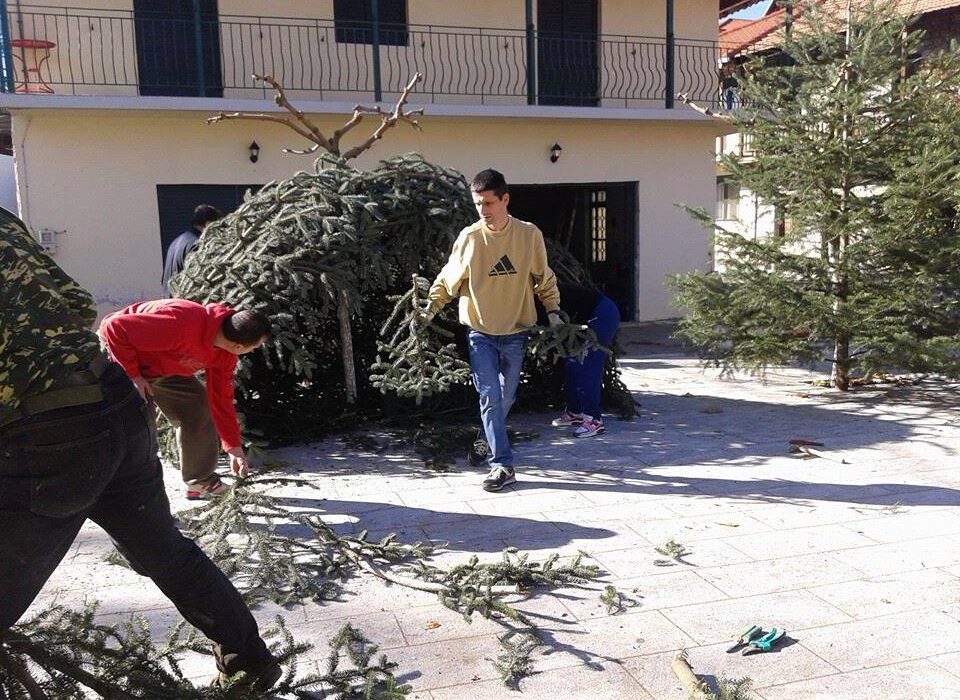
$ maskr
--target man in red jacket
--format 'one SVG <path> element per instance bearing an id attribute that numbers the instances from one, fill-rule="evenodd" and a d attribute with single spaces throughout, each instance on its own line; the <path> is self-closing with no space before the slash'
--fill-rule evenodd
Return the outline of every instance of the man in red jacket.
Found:
<path id="1" fill-rule="evenodd" d="M 238 356 L 258 348 L 270 333 L 270 320 L 261 313 L 250 310 L 236 311 L 221 304 L 204 305 L 181 299 L 168 299 L 133 304 L 107 316 L 101 323 L 99 332 L 113 359 L 121 365 L 142 397 L 153 402 L 176 429 L 182 477 L 187 484 L 187 499 L 200 499 L 218 495 L 227 489 L 215 472 L 220 446 L 229 454 L 233 474 L 247 476 L 249 467 L 243 447 L 234 404 L 234 375 Z M 205 386 L 194 376 L 201 370 L 205 375 Z"/>

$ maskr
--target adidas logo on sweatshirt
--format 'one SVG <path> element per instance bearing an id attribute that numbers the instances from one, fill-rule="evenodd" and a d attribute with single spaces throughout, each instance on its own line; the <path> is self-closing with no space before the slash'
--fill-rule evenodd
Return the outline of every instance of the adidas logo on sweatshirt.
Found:
<path id="1" fill-rule="evenodd" d="M 512 263 L 506 254 L 493 266 L 487 276 L 494 276 L 513 275 L 518 274 Z"/>

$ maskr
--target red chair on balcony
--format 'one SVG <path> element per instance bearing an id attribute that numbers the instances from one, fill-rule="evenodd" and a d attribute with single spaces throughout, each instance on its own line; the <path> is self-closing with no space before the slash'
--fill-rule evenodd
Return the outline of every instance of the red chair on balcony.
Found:
<path id="1" fill-rule="evenodd" d="M 15 92 L 20 93 L 45 94 L 53 94 L 54 90 L 47 84 L 42 75 L 42 70 L 44 65 L 50 57 L 50 50 L 57 45 L 49 40 L 37 39 L 17 38 L 10 42 L 11 46 L 21 51 L 13 53 L 14 59 L 20 62 L 23 72 L 23 80 L 15 85 Z"/>

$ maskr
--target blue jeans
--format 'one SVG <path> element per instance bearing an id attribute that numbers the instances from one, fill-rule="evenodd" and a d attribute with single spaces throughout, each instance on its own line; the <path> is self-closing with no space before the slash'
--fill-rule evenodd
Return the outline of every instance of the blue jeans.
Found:
<path id="1" fill-rule="evenodd" d="M 472 330 L 468 334 L 469 354 L 474 384 L 479 394 L 480 414 L 485 435 L 491 451 L 490 465 L 510 467 L 513 463 L 513 455 L 506 430 L 506 419 L 514 402 L 519 382 L 528 334 L 524 332 L 500 336 L 491 335 Z"/>
<path id="2" fill-rule="evenodd" d="M 583 413 L 595 419 L 601 419 L 601 399 L 602 377 L 607 355 L 602 350 L 592 350 L 584 359 L 582 363 L 575 358 L 567 358 L 565 365 L 565 386 L 567 410 L 573 413 Z M 620 314 L 614 302 L 604 296 L 597 305 L 587 325 L 594 331 L 601 345 L 609 346 L 619 326 Z"/>
<path id="3" fill-rule="evenodd" d="M 219 669 L 231 675 L 243 669 L 256 676 L 274 660 L 259 635 L 257 624 L 231 582 L 195 544 L 177 529 L 164 488 L 152 426 L 154 418 L 119 365 L 112 365 L 99 380 L 104 399 L 99 403 L 52 410 L 0 427 L 0 570 L 0 635 L 20 618 L 69 549 L 82 525 L 88 518 L 103 528 L 136 572 L 152 579 L 186 619 L 215 643 L 215 653 Z"/>

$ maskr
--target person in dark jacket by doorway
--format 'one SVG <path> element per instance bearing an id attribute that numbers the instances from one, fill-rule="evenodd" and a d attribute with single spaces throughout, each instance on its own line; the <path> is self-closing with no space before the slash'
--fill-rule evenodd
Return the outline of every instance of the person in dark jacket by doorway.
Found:
<path id="1" fill-rule="evenodd" d="M 565 360 L 565 381 L 566 407 L 562 414 L 551 423 L 556 427 L 575 426 L 574 436 L 580 438 L 593 436 L 605 431 L 600 405 L 603 371 L 607 354 L 598 349 L 591 351 L 581 362 L 571 356 Z M 571 323 L 584 324 L 594 331 L 600 344 L 604 346 L 610 345 L 619 326 L 620 314 L 616 305 L 612 300 L 593 288 L 573 284 L 559 283 L 561 309 L 567 313 Z"/>
<path id="2" fill-rule="evenodd" d="M 170 297 L 169 282 L 172 276 L 181 271 L 185 264 L 187 256 L 195 249 L 206 228 L 209 224 L 222 218 L 224 214 L 217 208 L 207 204 L 200 204 L 195 208 L 190 227 L 179 235 L 170 245 L 166 252 L 162 277 L 162 282 L 165 296 Z"/>

